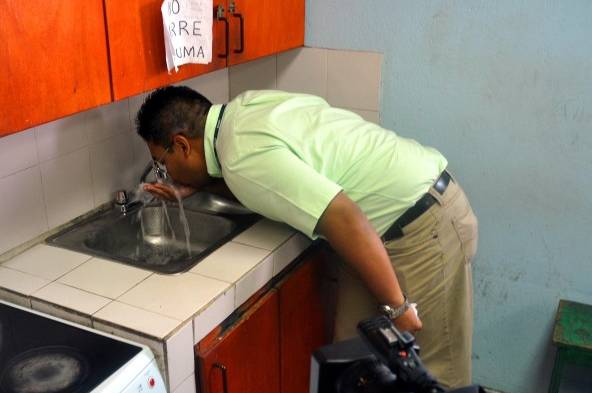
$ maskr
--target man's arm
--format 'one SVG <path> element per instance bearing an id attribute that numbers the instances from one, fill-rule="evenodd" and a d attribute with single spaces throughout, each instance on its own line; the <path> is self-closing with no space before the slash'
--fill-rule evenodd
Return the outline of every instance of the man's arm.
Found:
<path id="1" fill-rule="evenodd" d="M 350 265 L 356 270 L 369 290 L 374 294 L 379 304 L 390 304 L 396 306 L 404 304 L 404 298 L 392 265 L 380 238 L 359 207 L 341 191 L 331 202 L 321 217 L 316 228 L 317 232 L 325 237 L 337 253 Z M 422 325 L 414 310 L 409 309 L 393 322 L 401 330 L 416 331 L 421 329 Z"/>

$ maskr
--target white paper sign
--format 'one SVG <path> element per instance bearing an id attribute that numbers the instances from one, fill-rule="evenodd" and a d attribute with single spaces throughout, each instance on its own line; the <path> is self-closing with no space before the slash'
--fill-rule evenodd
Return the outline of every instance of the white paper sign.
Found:
<path id="1" fill-rule="evenodd" d="M 163 19 L 166 61 L 169 74 L 173 68 L 177 72 L 180 65 L 191 63 L 206 64 L 211 62 L 212 54 L 213 0 L 164 0 L 161 9 Z"/>

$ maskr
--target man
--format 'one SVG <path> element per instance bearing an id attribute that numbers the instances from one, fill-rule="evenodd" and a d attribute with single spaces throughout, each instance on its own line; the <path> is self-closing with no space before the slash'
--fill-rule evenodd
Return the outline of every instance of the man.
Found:
<path id="1" fill-rule="evenodd" d="M 229 192 L 248 208 L 273 220 L 285 222 L 313 239 L 320 236 L 326 239 L 345 262 L 340 270 L 338 301 L 335 329 L 335 340 L 354 336 L 357 322 L 381 311 L 392 318 L 398 329 L 415 332 L 425 364 L 445 386 L 458 387 L 470 384 L 472 316 L 471 260 L 476 251 L 477 222 L 463 191 L 446 171 L 447 161 L 439 152 L 366 121 L 354 113 L 331 107 L 320 97 L 276 91 L 247 91 L 223 106 L 213 105 L 197 92 L 185 87 L 167 87 L 154 92 L 146 99 L 137 116 L 138 133 L 146 141 L 156 165 L 164 167 L 185 196 L 197 189 Z M 173 189 L 163 184 L 151 184 L 144 188 L 163 198 L 174 199 Z M 409 302 L 417 302 L 419 315 Z"/>

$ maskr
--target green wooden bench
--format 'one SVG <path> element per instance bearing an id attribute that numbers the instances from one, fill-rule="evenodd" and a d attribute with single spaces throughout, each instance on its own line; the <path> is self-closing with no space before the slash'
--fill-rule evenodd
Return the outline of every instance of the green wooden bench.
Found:
<path id="1" fill-rule="evenodd" d="M 574 365 L 588 367 L 592 367 L 592 305 L 584 304 L 561 299 L 557 311 L 553 335 L 553 342 L 557 349 L 554 365 L 549 388 L 549 393 L 558 393 L 559 387 L 564 369 L 566 365 Z"/>

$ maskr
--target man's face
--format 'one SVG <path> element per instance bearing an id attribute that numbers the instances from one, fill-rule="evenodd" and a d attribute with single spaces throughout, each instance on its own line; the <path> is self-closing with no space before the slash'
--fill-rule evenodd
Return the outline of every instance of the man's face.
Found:
<path id="1" fill-rule="evenodd" d="M 203 140 L 200 138 L 190 139 L 182 135 L 174 135 L 172 145 L 167 149 L 162 146 L 149 142 L 147 144 L 153 159 L 158 163 L 160 167 L 165 167 L 169 177 L 177 183 L 198 188 L 202 187 L 211 181 L 207 171 L 204 152 L 203 151 Z"/>

